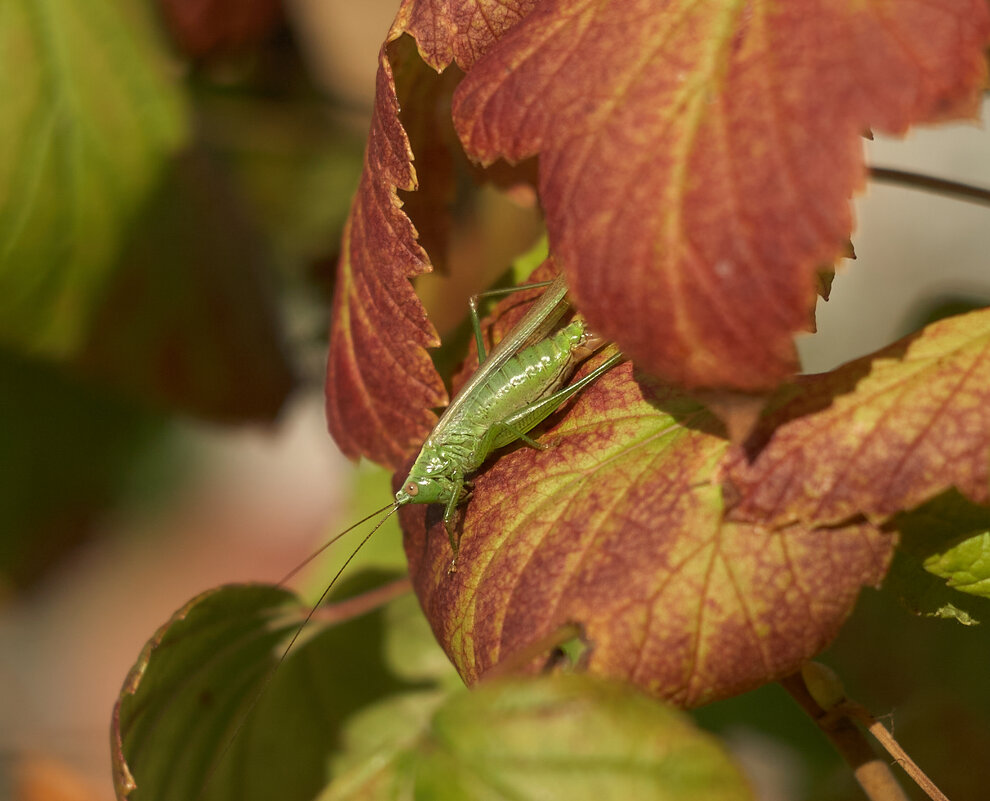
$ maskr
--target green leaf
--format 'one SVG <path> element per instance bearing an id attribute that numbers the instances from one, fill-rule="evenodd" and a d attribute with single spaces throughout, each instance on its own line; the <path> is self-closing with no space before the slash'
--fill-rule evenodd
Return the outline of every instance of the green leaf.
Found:
<path id="1" fill-rule="evenodd" d="M 753 798 L 743 778 L 714 738 L 697 730 L 683 714 L 642 695 L 626 685 L 574 674 L 484 684 L 474 691 L 456 694 L 436 712 L 429 725 L 411 745 L 376 761 L 369 760 L 338 779 L 320 799 L 324 801 L 406 798 L 461 801 L 508 799 L 656 799 L 693 801 L 746 799 Z"/>
<path id="2" fill-rule="evenodd" d="M 0 7 L 0 142 L 0 281 L 0 343 L 30 352 L 54 356 L 71 355 L 77 348 L 96 300 L 111 270 L 127 224 L 157 180 L 166 158 L 186 139 L 187 121 L 182 96 L 166 73 L 163 55 L 153 35 L 145 4 L 127 0 L 80 3 L 69 0 L 7 0 Z"/>
<path id="3" fill-rule="evenodd" d="M 955 490 L 949 490 L 915 510 L 898 516 L 891 526 L 900 532 L 901 542 L 887 588 L 897 593 L 912 610 L 925 615 L 955 620 L 966 625 L 974 625 L 990 617 L 990 517 L 990 509 L 970 502 Z"/>
<path id="4" fill-rule="evenodd" d="M 942 552 L 931 556 L 925 560 L 924 566 L 927 571 L 946 580 L 947 585 L 962 592 L 983 597 L 990 597 L 990 531 L 985 530 L 966 537 L 955 545 Z"/>
<path id="5" fill-rule="evenodd" d="M 413 670 L 411 677 L 401 675 L 381 657 L 387 615 L 382 610 L 341 622 L 296 647 L 269 681 L 273 667 L 307 611 L 290 592 L 266 585 L 232 585 L 202 594 L 177 612 L 148 643 L 125 683 L 113 717 L 113 759 L 118 797 L 142 801 L 186 801 L 190 799 L 256 801 L 311 799 L 326 782 L 328 761 L 342 747 L 345 721 L 371 702 L 412 693 L 436 694 L 435 681 L 428 671 Z M 409 594 L 390 605 L 406 619 L 416 603 Z M 425 624 L 420 623 L 424 639 L 428 640 Z"/>

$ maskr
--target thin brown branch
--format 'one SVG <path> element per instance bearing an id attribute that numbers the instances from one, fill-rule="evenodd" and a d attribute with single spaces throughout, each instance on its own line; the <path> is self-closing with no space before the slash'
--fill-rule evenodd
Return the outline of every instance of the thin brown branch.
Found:
<path id="1" fill-rule="evenodd" d="M 337 623 L 355 618 L 379 608 L 394 599 L 411 591 L 412 585 L 409 576 L 405 576 L 382 585 L 374 589 L 340 602 L 321 607 L 313 614 L 313 619 L 328 623 Z"/>
<path id="2" fill-rule="evenodd" d="M 873 180 L 905 186 L 942 195 L 956 199 L 990 206 L 990 190 L 967 184 L 904 170 L 872 166 L 870 170 L 870 175 Z"/>
<path id="3" fill-rule="evenodd" d="M 950 801 L 945 795 L 909 756 L 899 744 L 888 729 L 869 712 L 866 708 L 859 704 L 851 701 L 846 701 L 838 708 L 848 717 L 855 720 L 868 729 L 871 733 L 914 781 L 933 801 Z"/>
<path id="4" fill-rule="evenodd" d="M 781 680 L 781 684 L 816 723 L 851 768 L 856 778 L 870 801 L 909 801 L 908 797 L 897 782 L 888 764 L 877 756 L 863 732 L 847 717 L 824 710 L 812 697 L 799 673 L 795 673 Z"/>

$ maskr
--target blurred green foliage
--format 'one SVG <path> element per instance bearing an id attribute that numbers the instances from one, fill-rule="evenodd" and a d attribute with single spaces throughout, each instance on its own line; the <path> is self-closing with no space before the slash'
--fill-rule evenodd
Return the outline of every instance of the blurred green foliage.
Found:
<path id="1" fill-rule="evenodd" d="M 189 61 L 166 41 L 162 8 L 149 0 L 108 0 L 91 5 L 62 0 L 9 0 L 0 7 L 0 370 L 0 582 L 16 588 L 38 577 L 72 545 L 86 538 L 126 484 L 128 475 L 180 415 L 225 424 L 272 423 L 301 379 L 316 385 L 320 361 L 311 357 L 325 339 L 328 285 L 326 274 L 361 166 L 362 138 L 341 125 L 330 103 L 313 88 L 291 40 L 256 30 L 241 47 Z"/>
<path id="2" fill-rule="evenodd" d="M 120 1 L 83 5 L 67 0 L 7 0 L 0 18 L 0 96 L 5 99 L 0 121 L 0 305 L 0 343 L 28 353 L 64 357 L 77 353 L 132 216 L 158 181 L 168 157 L 182 146 L 189 136 L 188 110 L 180 87 L 170 75 L 145 3 Z"/>

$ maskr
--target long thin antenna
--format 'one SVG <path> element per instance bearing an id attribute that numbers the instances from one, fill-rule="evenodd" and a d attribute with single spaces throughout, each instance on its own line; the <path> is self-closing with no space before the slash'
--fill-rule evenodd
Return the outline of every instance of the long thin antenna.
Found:
<path id="1" fill-rule="evenodd" d="M 198 794 L 201 798 L 212 781 L 219 767 L 244 728 L 253 711 L 267 690 L 271 682 L 299 638 L 329 594 L 337 581 L 361 549 L 381 527 L 398 509 L 400 504 L 393 501 L 345 529 L 333 537 L 288 574 L 279 584 L 284 584 L 302 568 L 348 532 L 387 509 L 388 513 L 369 531 L 340 567 L 295 632 L 276 663 L 267 673 L 263 682 L 255 694 L 250 704 L 241 716 L 236 727 L 212 766 Z"/>
<path id="2" fill-rule="evenodd" d="M 387 509 L 395 507 L 395 503 L 391 502 L 371 513 L 340 532 L 327 541 L 304 560 L 296 566 L 278 582 L 278 586 L 284 586 L 298 573 L 338 540 L 355 528 L 375 517 Z M 390 513 L 382 522 L 387 519 L 392 514 Z M 374 530 L 377 530 L 377 525 Z"/>
<path id="3" fill-rule="evenodd" d="M 299 637 L 318 609 L 327 597 L 337 581 L 361 549 L 399 507 L 399 503 L 392 503 L 365 519 L 369 519 L 387 508 L 391 507 L 388 513 L 376 524 L 351 553 L 333 577 L 296 631 L 283 652 L 277 663 L 269 674 L 258 695 L 266 689 L 274 674 L 280 667 Z M 257 696 L 246 713 L 250 714 L 258 700 Z M 336 535 L 324 548 L 333 542 L 342 535 Z M 355 527 L 351 526 L 343 534 Z"/>

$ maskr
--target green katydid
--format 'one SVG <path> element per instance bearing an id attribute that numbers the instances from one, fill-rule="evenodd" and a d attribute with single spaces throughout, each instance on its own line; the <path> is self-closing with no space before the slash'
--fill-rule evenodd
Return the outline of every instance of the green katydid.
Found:
<path id="1" fill-rule="evenodd" d="M 394 509 L 410 503 L 445 503 L 444 522 L 456 560 L 458 542 L 455 530 L 458 505 L 467 498 L 467 476 L 479 468 L 492 452 L 518 439 L 535 448 L 544 448 L 526 433 L 556 410 L 563 403 L 624 358 L 618 352 L 574 384 L 564 387 L 578 364 L 602 346 L 602 341 L 589 331 L 580 316 L 556 331 L 552 331 L 568 308 L 566 284 L 562 276 L 544 284 L 548 288 L 528 312 L 486 358 L 477 310 L 477 295 L 472 300 L 472 314 L 480 366 L 454 398 L 423 445 L 401 489 L 396 493 Z"/>

